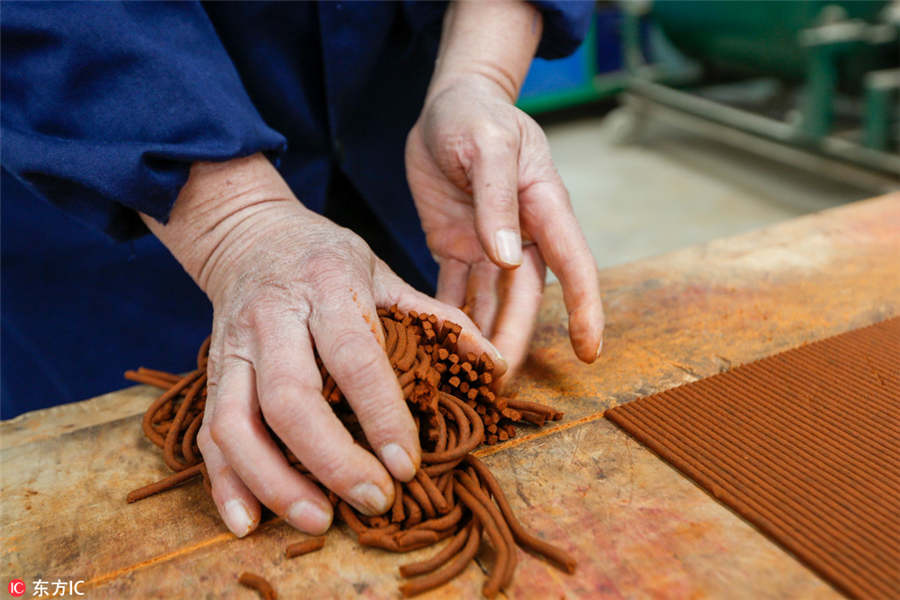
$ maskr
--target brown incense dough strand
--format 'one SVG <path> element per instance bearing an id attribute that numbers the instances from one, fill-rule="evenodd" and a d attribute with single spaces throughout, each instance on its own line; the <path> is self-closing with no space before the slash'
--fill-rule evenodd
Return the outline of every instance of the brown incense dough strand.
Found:
<path id="1" fill-rule="evenodd" d="M 175 455 L 175 449 L 178 435 L 185 417 L 193 402 L 199 393 L 200 387 L 206 383 L 206 373 L 203 373 L 194 383 L 186 395 L 173 421 L 170 429 L 165 440 L 164 451 L 164 459 L 168 466 L 174 470 L 181 470 L 190 465 L 182 463 Z"/>
<path id="2" fill-rule="evenodd" d="M 124 377 L 128 380 L 147 385 L 151 385 L 163 389 L 167 389 L 172 386 L 175 382 L 165 378 L 161 378 L 149 373 L 145 373 L 140 370 L 134 371 L 130 370 L 125 372 Z"/>
<path id="3" fill-rule="evenodd" d="M 404 495 L 403 500 L 405 509 L 407 513 L 407 518 L 404 523 L 408 528 L 422 521 L 422 510 L 412 497 L 408 495 Z"/>
<path id="4" fill-rule="evenodd" d="M 416 351 L 418 347 L 417 337 L 411 329 L 407 328 L 405 331 L 407 340 L 404 353 L 400 357 L 397 363 L 397 367 L 402 371 L 406 371 L 411 368 L 416 357 Z"/>
<path id="5" fill-rule="evenodd" d="M 478 482 L 477 475 L 471 476 L 457 470 L 456 477 L 471 494 L 487 509 L 494 521 L 509 550 L 510 554 L 502 579 L 502 586 L 505 587 L 511 583 L 517 561 L 515 541 L 506 520 Z"/>
<path id="6" fill-rule="evenodd" d="M 391 319 L 382 319 L 382 323 L 386 333 L 385 342 L 385 349 L 389 357 L 393 357 L 397 344 L 398 336 L 395 322 Z"/>
<path id="7" fill-rule="evenodd" d="M 201 470 L 204 465 L 201 463 L 176 472 L 168 477 L 132 491 L 127 495 L 126 500 L 129 504 L 150 496 L 173 488 L 187 481 L 200 474 Z"/>
<path id="8" fill-rule="evenodd" d="M 402 483 L 395 479 L 394 482 L 395 495 L 391 513 L 391 521 L 397 523 L 402 522 L 405 518 L 405 513 L 403 503 L 403 496 L 404 492 Z"/>
<path id="9" fill-rule="evenodd" d="M 364 532 L 368 531 L 368 529 L 356 515 L 349 505 L 343 501 L 337 503 L 337 509 L 339 514 L 346 524 L 358 535 Z"/>
<path id="10" fill-rule="evenodd" d="M 459 422 L 466 421 L 472 425 L 472 432 L 466 439 L 462 440 L 455 449 L 443 452 L 423 453 L 423 461 L 434 462 L 444 462 L 463 457 L 477 447 L 484 440 L 484 428 L 482 420 L 475 410 L 448 393 L 441 392 L 441 401 L 452 407 L 453 412 L 460 410 L 466 415 Z"/>
<path id="11" fill-rule="evenodd" d="M 532 402 L 518 400 L 512 399 L 507 400 L 507 406 L 512 409 L 520 411 L 527 411 L 539 414 L 544 414 L 548 420 L 559 420 L 563 415 L 563 413 L 559 412 L 548 406 Z"/>
<path id="12" fill-rule="evenodd" d="M 465 545 L 461 551 L 449 561 L 444 569 L 436 572 L 431 572 L 424 576 L 401 585 L 401 592 L 406 597 L 410 597 L 440 586 L 448 582 L 464 570 L 474 558 L 478 551 L 480 543 L 480 524 L 474 524 L 466 530 Z"/>
<path id="13" fill-rule="evenodd" d="M 475 521 L 470 521 L 464 528 L 460 530 L 446 546 L 440 551 L 430 558 L 419 562 L 402 565 L 399 568 L 400 573 L 405 577 L 412 577 L 430 572 L 435 570 L 457 555 L 463 547 L 471 532 Z"/>
<path id="14" fill-rule="evenodd" d="M 202 423 L 203 413 L 201 412 L 194 417 L 184 434 L 181 447 L 182 453 L 188 464 L 193 464 L 197 462 L 199 458 L 195 455 L 193 450 L 197 433 Z"/>
<path id="15" fill-rule="evenodd" d="M 466 457 L 467 462 L 473 466 L 494 497 L 516 540 L 520 544 L 552 560 L 562 567 L 568 573 L 574 573 L 577 563 L 576 559 L 562 549 L 552 545 L 530 534 L 517 519 L 501 487 L 492 474 L 480 459 L 470 455 Z"/>
<path id="16" fill-rule="evenodd" d="M 413 526 L 411 529 L 421 529 L 444 530 L 450 528 L 461 520 L 462 516 L 462 508 L 460 505 L 456 505 L 447 514 L 440 517 L 424 521 Z"/>
<path id="17" fill-rule="evenodd" d="M 264 600 L 277 600 L 277 595 L 274 589 L 268 581 L 261 576 L 250 572 L 242 572 L 239 577 L 239 583 L 248 588 L 256 590 Z"/>
<path id="18" fill-rule="evenodd" d="M 438 435 L 435 447 L 435 452 L 441 452 L 446 450 L 448 441 L 446 421 L 440 410 L 435 413 L 435 420 L 437 424 Z"/>
<path id="19" fill-rule="evenodd" d="M 432 544 L 439 540 L 439 535 L 436 531 L 428 529 L 410 529 L 410 530 L 399 532 L 393 536 L 400 546 L 408 546 L 420 543 L 427 543 Z"/>
<path id="20" fill-rule="evenodd" d="M 439 514 L 445 514 L 449 512 L 451 508 L 441 492 L 436 486 L 432 480 L 425 471 L 419 469 L 414 477 L 421 486 L 431 503 Z"/>
<path id="21" fill-rule="evenodd" d="M 488 598 L 492 598 L 499 592 L 504 580 L 511 551 L 487 508 L 474 496 L 467 490 L 463 484 L 458 481 L 454 483 L 456 494 L 460 499 L 473 513 L 487 533 L 496 552 L 496 560 L 493 570 L 489 571 L 489 576 L 483 587 L 483 594 Z"/>
<path id="22" fill-rule="evenodd" d="M 389 357 L 392 364 L 396 366 L 403 355 L 405 355 L 408 338 L 405 332 L 405 328 L 398 326 L 397 337 L 397 343 L 393 352 Z"/>
<path id="23" fill-rule="evenodd" d="M 325 536 L 321 536 L 294 543 L 286 547 L 285 552 L 285 558 L 294 558 L 306 554 L 317 551 L 324 547 L 325 541 Z"/>
<path id="24" fill-rule="evenodd" d="M 421 508 L 427 518 L 432 518 L 436 517 L 437 513 L 429 497 L 418 481 L 414 480 L 406 483 L 405 486 L 414 500 Z"/>
<path id="25" fill-rule="evenodd" d="M 179 381 L 182 377 L 174 374 L 159 370 L 151 369 L 144 367 L 138 367 L 137 373 L 150 376 L 158 379 L 168 381 L 170 384 L 164 387 L 167 389 Z"/>
<path id="26" fill-rule="evenodd" d="M 159 447 L 163 448 L 165 444 L 165 439 L 154 431 L 152 424 L 153 418 L 160 409 L 175 397 L 183 390 L 192 384 L 201 375 L 201 371 L 194 371 L 169 389 L 153 403 L 144 415 L 142 422 L 142 428 L 146 437 Z"/>

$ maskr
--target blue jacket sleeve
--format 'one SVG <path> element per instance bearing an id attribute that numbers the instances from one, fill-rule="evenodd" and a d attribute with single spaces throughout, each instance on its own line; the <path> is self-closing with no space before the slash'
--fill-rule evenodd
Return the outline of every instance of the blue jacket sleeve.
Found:
<path id="1" fill-rule="evenodd" d="M 585 0 L 559 0 L 555 1 L 543 0 L 539 0 L 530 2 L 541 11 L 543 18 L 543 35 L 538 47 L 536 55 L 541 58 L 548 59 L 561 58 L 569 55 L 575 51 L 586 35 L 591 23 L 591 19 L 594 12 L 594 2 Z"/>
<path id="2" fill-rule="evenodd" d="M 37 194 L 118 239 L 126 239 L 145 231 L 134 210 L 140 210 L 164 223 L 193 162 L 200 160 L 220 161 L 260 152 L 275 154 L 285 150 L 285 138 L 265 124 L 255 108 L 202 6 L 198 3 L 121 3 L 4 3 L 2 25 L 2 166 Z"/>

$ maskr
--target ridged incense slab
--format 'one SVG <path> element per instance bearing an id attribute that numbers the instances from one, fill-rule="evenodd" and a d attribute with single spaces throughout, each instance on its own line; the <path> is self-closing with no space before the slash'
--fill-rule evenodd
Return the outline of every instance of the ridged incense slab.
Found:
<path id="1" fill-rule="evenodd" d="M 725 372 L 607 410 L 606 417 L 688 476 L 811 567 L 841 591 L 855 598 L 900 598 L 900 318 L 893 319 L 806 345 Z"/>

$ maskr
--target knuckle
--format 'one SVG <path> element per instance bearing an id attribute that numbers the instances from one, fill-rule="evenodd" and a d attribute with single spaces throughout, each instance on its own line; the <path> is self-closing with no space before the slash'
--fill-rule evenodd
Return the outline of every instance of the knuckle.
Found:
<path id="1" fill-rule="evenodd" d="M 475 140 L 481 152 L 501 153 L 514 150 L 517 144 L 517 138 L 514 132 L 507 128 L 500 125 L 494 121 L 490 120 L 481 122 L 475 131 Z"/>
<path id="2" fill-rule="evenodd" d="M 332 369 L 343 371 L 348 375 L 352 375 L 352 383 L 357 385 L 364 382 L 371 382 L 376 379 L 382 363 L 386 358 L 382 350 L 374 344 L 374 339 L 363 333 L 355 331 L 346 331 L 336 334 L 332 341 L 332 346 L 330 354 Z"/>
<path id="3" fill-rule="evenodd" d="M 404 408 L 397 406 L 394 402 L 383 401 L 374 401 L 364 402 L 353 408 L 361 422 L 365 423 L 366 436 L 372 444 L 376 444 L 378 440 L 386 440 L 405 435 L 407 430 L 401 425 L 402 421 Z"/>
<path id="4" fill-rule="evenodd" d="M 468 315 L 466 315 L 460 308 L 452 307 L 448 312 L 447 316 L 449 321 L 462 326 L 468 325 L 471 321 Z"/>
<path id="5" fill-rule="evenodd" d="M 323 439 L 315 440 L 319 443 L 307 444 L 302 453 L 297 455 L 301 460 L 316 476 L 320 480 L 337 493 L 341 493 L 340 487 L 345 484 L 349 488 L 349 482 L 359 479 L 361 467 L 353 457 L 354 442 L 348 433 L 333 439 Z"/>
<path id="6" fill-rule="evenodd" d="M 505 217 L 511 217 L 516 220 L 514 224 L 518 225 L 518 202 L 516 190 L 500 184 L 494 184 L 489 201 L 490 210 L 495 214 L 499 214 Z"/>
<path id="7" fill-rule="evenodd" d="M 228 411 L 220 409 L 215 412 L 215 414 L 209 426 L 209 432 L 212 442 L 221 450 L 225 451 L 229 444 L 233 439 L 240 425 L 240 421 Z"/>
<path id="8" fill-rule="evenodd" d="M 304 278 L 318 283 L 322 278 L 334 277 L 346 279 L 349 273 L 347 265 L 358 264 L 374 265 L 372 252 L 368 245 L 362 238 L 346 229 L 339 228 L 332 238 L 315 250 L 304 263 L 303 270 Z"/>
<path id="9" fill-rule="evenodd" d="M 262 322 L 268 321 L 273 314 L 277 313 L 280 307 L 284 305 L 284 297 L 280 294 L 276 293 L 271 287 L 265 286 L 245 302 L 241 309 L 239 316 L 238 323 L 247 328 L 251 328 Z"/>
<path id="10" fill-rule="evenodd" d="M 369 480 L 385 488 L 389 487 L 390 481 L 387 477 L 386 472 L 380 469 L 371 469 L 365 462 L 365 458 L 348 455 L 333 458 L 327 469 L 322 469 L 320 474 L 316 474 L 329 488 L 339 495 L 345 497 L 350 493 L 354 486 L 362 480 Z M 378 464 L 376 459 L 372 458 L 373 463 Z"/>
<path id="11" fill-rule="evenodd" d="M 286 318 L 302 323 L 306 323 L 312 311 L 303 293 L 280 284 L 262 284 L 258 290 L 242 303 L 231 319 L 227 319 L 222 328 L 225 348 L 246 348 L 251 340 L 253 331 L 262 332 L 271 332 Z"/>
<path id="12" fill-rule="evenodd" d="M 319 480 L 326 484 L 326 486 L 340 496 L 346 496 L 350 491 L 358 479 L 358 472 L 354 474 L 354 469 L 339 462 L 328 468 L 320 470 L 320 473 L 314 473 Z"/>
<path id="13" fill-rule="evenodd" d="M 216 450 L 216 446 L 211 434 L 210 427 L 205 421 L 199 429 L 197 436 L 197 443 L 201 453 L 205 455 Z"/>
<path id="14" fill-rule="evenodd" d="M 302 417 L 306 411 L 307 399 L 320 394 L 321 387 L 308 384 L 291 375 L 283 374 L 275 377 L 274 381 L 270 380 L 265 385 L 260 398 L 261 407 L 266 416 L 277 421 L 293 421 Z"/>

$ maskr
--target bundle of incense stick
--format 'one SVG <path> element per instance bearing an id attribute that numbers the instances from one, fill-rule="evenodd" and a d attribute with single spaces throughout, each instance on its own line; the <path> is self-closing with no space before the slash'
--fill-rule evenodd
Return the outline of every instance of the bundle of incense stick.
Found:
<path id="1" fill-rule="evenodd" d="M 423 452 L 421 467 L 410 482 L 395 481 L 395 499 L 391 510 L 383 516 L 364 516 L 326 489 L 337 513 L 357 535 L 359 543 L 401 553 L 430 546 L 449 538 L 449 542 L 430 559 L 401 566 L 400 573 L 409 579 L 400 589 L 408 597 L 442 585 L 463 571 L 475 557 L 484 539 L 494 548 L 496 558 L 482 591 L 489 598 L 511 583 L 516 564 L 516 549 L 519 545 L 547 558 L 568 573 L 574 572 L 576 561 L 568 553 L 530 534 L 516 518 L 498 482 L 483 463 L 470 453 L 483 443 L 494 444 L 515 436 L 516 422 L 541 426 L 548 420 L 559 420 L 563 415 L 548 406 L 501 397 L 492 389 L 494 364 L 486 354 L 461 353 L 456 345 L 462 328 L 448 321 L 440 323 L 434 315 L 403 313 L 394 307 L 377 311 L 384 330 L 386 350 L 418 428 Z M 166 389 L 144 414 L 142 425 L 146 437 L 163 451 L 164 461 L 176 473 L 160 481 L 130 492 L 129 503 L 172 488 L 200 474 L 208 492 L 210 484 L 196 442 L 206 399 L 206 368 L 209 346 L 208 338 L 198 352 L 197 369 L 184 377 L 144 368 L 126 373 L 126 378 Z M 320 360 L 324 396 L 358 443 L 368 448 L 367 440 L 351 408 Z M 279 440 L 287 460 L 305 476 L 317 480 Z"/>

